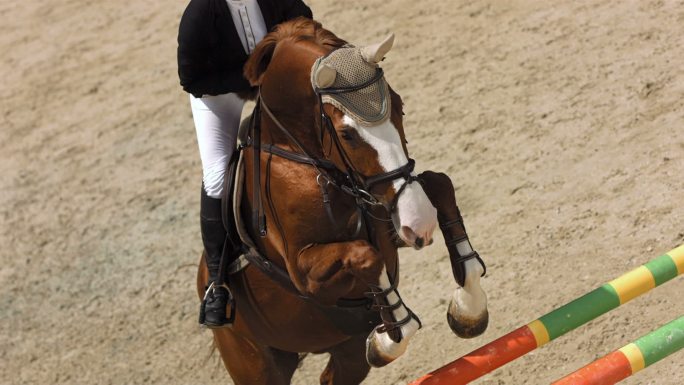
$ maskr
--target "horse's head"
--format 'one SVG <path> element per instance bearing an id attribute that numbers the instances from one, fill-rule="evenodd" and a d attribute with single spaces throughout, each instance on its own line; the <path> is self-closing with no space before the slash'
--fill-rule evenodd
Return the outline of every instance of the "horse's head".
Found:
<path id="1" fill-rule="evenodd" d="M 252 85 L 260 87 L 262 97 L 284 126 L 288 128 L 311 153 L 331 161 L 341 170 L 350 174 L 371 203 L 381 204 L 390 210 L 395 229 L 400 238 L 408 245 L 419 248 L 429 243 L 437 223 L 436 211 L 413 174 L 413 162 L 408 156 L 402 118 L 402 100 L 387 84 L 378 64 L 392 47 L 393 35 L 380 44 L 359 48 L 350 46 L 316 22 L 306 19 L 298 19 L 281 25 L 258 45 L 245 67 L 245 75 Z M 289 141 L 283 138 L 282 144 Z"/>

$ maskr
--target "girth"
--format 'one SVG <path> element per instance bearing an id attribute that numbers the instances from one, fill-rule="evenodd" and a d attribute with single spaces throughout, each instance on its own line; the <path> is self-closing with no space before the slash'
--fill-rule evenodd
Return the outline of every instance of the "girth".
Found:
<path id="1" fill-rule="evenodd" d="M 309 303 L 317 307 L 343 334 L 351 336 L 365 334 L 369 333 L 374 327 L 382 322 L 379 311 L 374 306 L 372 297 L 365 297 L 357 299 L 350 299 L 342 298 L 337 301 L 335 306 L 323 306 L 311 298 L 300 293 L 293 284 L 287 272 L 279 266 L 273 263 L 259 253 L 254 252 L 250 252 L 245 254 L 246 259 L 268 277 L 277 283 L 292 294 Z"/>

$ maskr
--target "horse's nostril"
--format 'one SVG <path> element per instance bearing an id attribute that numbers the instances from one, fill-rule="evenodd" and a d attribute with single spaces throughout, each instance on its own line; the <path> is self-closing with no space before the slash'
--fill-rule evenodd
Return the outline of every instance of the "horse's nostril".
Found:
<path id="1" fill-rule="evenodd" d="M 418 248 L 422 248 L 424 245 L 424 239 L 420 237 L 418 237 L 415 241 L 415 246 Z"/>

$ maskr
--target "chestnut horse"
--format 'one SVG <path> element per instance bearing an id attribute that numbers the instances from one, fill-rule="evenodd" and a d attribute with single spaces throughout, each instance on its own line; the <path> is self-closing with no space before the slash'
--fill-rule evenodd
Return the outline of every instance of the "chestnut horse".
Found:
<path id="1" fill-rule="evenodd" d="M 387 86 L 378 63 L 392 47 L 393 36 L 379 44 L 354 49 L 315 21 L 301 18 L 280 25 L 259 43 L 245 66 L 245 76 L 259 91 L 249 141 L 241 150 L 244 180 L 241 204 L 237 208 L 253 245 L 247 253 L 250 264 L 231 276 L 230 284 L 236 304 L 234 325 L 213 331 L 216 345 L 235 384 L 289 385 L 302 353 L 330 353 L 330 360 L 320 378 L 321 384 L 360 384 L 372 366 L 380 367 L 401 356 L 409 341 L 422 324 L 403 302 L 398 291 L 398 246 L 409 246 L 418 249 L 431 243 L 433 231 L 439 223 L 450 253 L 454 276 L 459 283 L 446 314 L 452 330 L 464 338 L 481 334 L 487 326 L 486 296 L 478 284 L 485 266 L 470 245 L 448 176 L 428 171 L 416 176 L 406 147 L 401 98 Z M 363 93 L 360 102 L 389 109 L 386 118 L 370 125 L 324 97 L 371 88 L 388 90 L 385 99 Z M 341 60 L 361 57 L 372 76 L 361 83 L 339 87 L 340 71 L 323 59 L 344 50 Z M 203 293 L 208 278 L 203 261 L 198 274 L 198 290 Z"/>

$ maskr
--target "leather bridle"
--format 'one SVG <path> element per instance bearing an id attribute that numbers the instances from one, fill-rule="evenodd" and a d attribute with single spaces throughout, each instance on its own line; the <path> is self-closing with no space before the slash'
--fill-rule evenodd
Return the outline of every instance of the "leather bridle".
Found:
<path id="1" fill-rule="evenodd" d="M 322 146 L 324 128 L 326 128 L 346 168 L 346 172 L 350 177 L 352 188 L 351 194 L 361 198 L 366 204 L 375 205 L 380 204 L 380 201 L 370 192 L 375 185 L 388 182 L 392 182 L 397 179 L 404 178 L 404 183 L 397 191 L 393 199 L 386 208 L 390 215 L 395 211 L 399 196 L 409 184 L 417 180 L 415 176 L 411 175 L 415 166 L 415 161 L 409 158 L 406 164 L 394 170 L 368 177 L 357 171 L 343 147 L 338 136 L 331 119 L 324 111 L 322 99 L 323 95 L 332 95 L 348 93 L 360 90 L 370 86 L 381 80 L 384 76 L 383 70 L 378 67 L 373 77 L 365 82 L 359 84 L 346 87 L 335 87 L 321 88 L 315 87 L 314 90 L 318 98 L 319 111 L 321 120 L 320 123 L 321 144 Z"/>
<path id="2" fill-rule="evenodd" d="M 357 170 L 343 146 L 331 119 L 324 110 L 322 96 L 326 94 L 339 94 L 353 92 L 367 87 L 381 80 L 384 75 L 381 68 L 377 68 L 376 73 L 371 79 L 361 84 L 347 87 L 327 88 L 314 88 L 318 101 L 320 117 L 318 124 L 320 138 L 319 142 L 323 148 L 324 133 L 327 132 L 344 165 L 342 170 L 329 159 L 316 157 L 280 122 L 267 105 L 260 90 L 253 118 L 255 126 L 253 136 L 255 172 L 259 173 L 260 151 L 264 151 L 277 156 L 293 161 L 312 165 L 318 170 L 317 182 L 320 186 L 327 212 L 331 217 L 330 203 L 327 188 L 330 184 L 355 199 L 360 213 L 356 233 L 360 230 L 363 221 L 370 241 L 372 242 L 372 230 L 369 217 L 386 221 L 391 221 L 391 216 L 396 210 L 399 197 L 411 183 L 419 180 L 412 174 L 415 167 L 415 161 L 411 159 L 404 165 L 396 169 L 371 176 L 367 176 Z M 289 151 L 271 144 L 261 147 L 260 142 L 259 114 L 262 109 L 269 118 L 296 148 L 297 152 Z M 385 204 L 372 193 L 372 189 L 379 184 L 393 182 L 398 179 L 405 180 L 389 203 Z M 265 223 L 262 212 L 263 208 L 260 195 L 260 185 L 255 185 L 254 195 L 255 201 L 255 209 L 254 218 L 259 225 L 259 233 L 262 237 L 266 235 Z M 379 218 L 371 214 L 368 207 L 383 206 L 387 212 L 387 218 Z M 255 184 L 260 183 L 260 178 L 255 175 Z"/>

